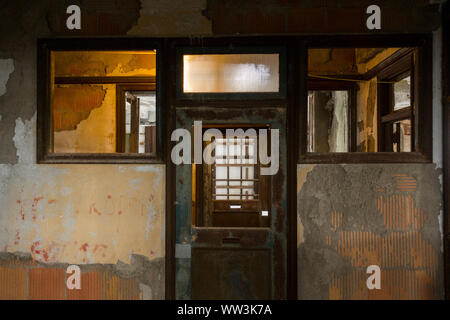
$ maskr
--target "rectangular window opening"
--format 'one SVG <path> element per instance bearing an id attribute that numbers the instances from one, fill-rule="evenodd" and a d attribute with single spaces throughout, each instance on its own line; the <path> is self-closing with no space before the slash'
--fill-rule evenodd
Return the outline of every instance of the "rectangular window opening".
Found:
<path id="1" fill-rule="evenodd" d="M 238 93 L 261 92 L 279 92 L 279 54 L 193 54 L 189 55 L 183 55 L 183 92 L 188 93 Z"/>
<path id="2" fill-rule="evenodd" d="M 301 159 L 313 158 L 326 161 L 327 157 L 339 153 L 350 153 L 348 157 L 338 159 L 350 159 L 351 154 L 387 152 L 398 153 L 413 153 L 417 151 L 418 136 L 423 133 L 415 118 L 420 107 L 419 100 L 423 94 L 421 85 L 418 62 L 420 49 L 416 47 L 389 47 L 369 48 L 347 47 L 331 47 L 327 48 L 308 48 L 308 69 L 307 82 L 308 89 L 305 120 L 306 124 L 306 146 L 301 153 Z M 419 92 L 414 91 L 418 88 Z"/>
<path id="3" fill-rule="evenodd" d="M 57 161 L 74 161 L 78 159 L 87 162 L 100 158 L 107 162 L 124 161 L 131 159 L 138 161 L 156 160 L 160 155 L 158 148 L 161 116 L 157 101 L 156 82 L 156 50 L 74 51 L 50 50 L 50 99 L 49 103 L 50 115 L 49 136 L 46 156 Z"/>

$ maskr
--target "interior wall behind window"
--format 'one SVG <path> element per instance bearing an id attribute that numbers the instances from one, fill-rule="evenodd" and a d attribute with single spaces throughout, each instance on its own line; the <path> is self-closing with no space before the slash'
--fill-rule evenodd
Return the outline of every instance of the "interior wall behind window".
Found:
<path id="1" fill-rule="evenodd" d="M 53 152 L 58 153 L 115 153 L 117 144 L 116 137 L 116 83 L 89 83 L 89 79 L 93 77 L 101 78 L 116 77 L 156 77 L 156 53 L 152 51 L 53 51 L 52 56 L 52 78 L 66 79 L 69 83 L 71 78 L 77 78 L 86 79 L 86 83 L 53 84 L 51 92 L 52 96 L 51 103 L 53 131 Z"/>
<path id="2" fill-rule="evenodd" d="M 391 63 L 395 54 L 408 48 L 309 48 L 308 53 L 308 80 L 314 81 L 316 90 L 309 92 L 308 101 L 308 131 L 307 136 L 308 144 L 307 151 L 320 153 L 329 152 L 349 152 L 353 150 L 359 152 L 378 152 L 380 134 L 378 130 L 379 125 L 378 112 L 379 105 L 378 96 L 378 90 L 379 80 L 372 70 L 378 70 L 381 63 Z M 406 77 L 395 84 L 396 91 L 392 98 L 395 102 L 391 112 L 396 112 L 404 106 L 410 106 L 409 100 L 411 93 L 411 79 Z M 350 98 L 340 94 L 340 90 L 329 90 L 330 82 L 338 82 L 356 85 L 356 105 L 351 106 L 349 102 Z M 411 138 L 411 131 L 407 123 L 402 119 L 401 125 L 396 125 L 393 132 L 395 137 L 395 128 L 399 127 L 401 131 L 399 139 L 403 141 L 400 152 L 408 152 Z M 353 108 L 355 115 L 353 120 L 344 116 L 345 111 L 350 112 Z M 355 137 L 352 146 L 344 144 L 353 142 L 348 137 L 352 130 Z M 347 101 L 349 108 L 341 108 L 342 101 Z M 318 83 L 323 83 L 323 89 L 320 89 Z"/>

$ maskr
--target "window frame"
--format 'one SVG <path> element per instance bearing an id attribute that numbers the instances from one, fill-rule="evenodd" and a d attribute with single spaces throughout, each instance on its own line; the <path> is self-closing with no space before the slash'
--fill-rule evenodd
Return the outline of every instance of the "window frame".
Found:
<path id="1" fill-rule="evenodd" d="M 91 164 L 112 164 L 116 163 L 143 164 L 164 164 L 166 156 L 166 119 L 167 115 L 163 105 L 163 99 L 161 70 L 163 61 L 162 40 L 154 38 L 140 39 L 72 38 L 74 39 L 62 38 L 60 39 L 38 39 L 37 61 L 39 62 L 37 66 L 37 133 L 36 160 L 38 164 L 63 164 L 68 163 Z M 124 153 L 52 153 L 53 138 L 51 100 L 52 77 L 51 62 L 51 52 L 58 51 L 129 51 L 132 50 L 156 50 L 156 77 L 54 77 L 54 84 L 103 84 L 107 83 L 119 85 L 134 85 L 143 84 L 155 87 L 157 108 L 156 153 L 152 154 Z"/>
<path id="2" fill-rule="evenodd" d="M 414 79 L 414 100 L 416 113 L 414 118 L 415 142 L 415 152 L 359 152 L 337 153 L 307 153 L 307 89 L 300 92 L 299 115 L 299 133 L 298 164 L 335 164 L 368 163 L 432 163 L 432 71 L 432 34 L 398 34 L 384 35 L 324 36 L 313 36 L 305 37 L 303 41 L 303 56 L 302 62 L 308 65 L 308 49 L 325 48 L 415 48 L 416 55 L 415 60 L 414 73 L 420 75 Z M 360 77 L 356 75 L 355 80 L 368 80 L 374 78 L 386 65 L 381 63 Z M 308 67 L 302 73 L 303 82 L 307 83 Z"/>
<path id="3" fill-rule="evenodd" d="M 377 77 L 378 84 L 377 87 L 377 123 L 379 135 L 378 144 L 378 150 L 382 150 L 386 152 L 392 152 L 394 143 L 392 139 L 393 134 L 391 125 L 398 121 L 410 119 L 411 123 L 411 152 L 414 152 L 416 146 L 414 142 L 415 138 L 414 118 L 415 94 L 414 85 L 415 81 L 414 64 L 414 49 L 406 51 L 404 55 L 390 61 L 379 73 Z M 384 83 L 387 82 L 396 82 L 401 80 L 408 76 L 411 76 L 410 99 L 410 106 L 399 110 L 394 110 L 394 83 Z M 388 126 L 389 133 L 384 129 Z"/>
<path id="4" fill-rule="evenodd" d="M 272 186 L 271 176 L 261 176 L 258 172 L 259 182 L 258 186 L 259 190 L 258 199 L 249 199 L 231 200 L 233 199 L 221 200 L 213 199 L 212 188 L 213 190 L 213 176 L 210 177 L 211 190 L 211 194 L 206 194 L 204 168 L 208 165 L 204 163 L 198 164 L 192 162 L 191 166 L 196 169 L 192 177 L 193 181 L 193 189 L 195 189 L 195 194 L 192 205 L 192 226 L 197 229 L 210 228 L 213 226 L 205 226 L 205 218 L 206 210 L 204 204 L 204 199 L 209 199 L 212 205 L 219 204 L 240 204 L 244 207 L 235 210 L 236 213 L 245 213 L 248 208 L 248 204 L 255 204 L 265 208 L 269 211 L 266 217 L 259 217 L 260 221 L 262 220 L 268 224 L 269 226 L 264 226 L 252 227 L 260 230 L 270 228 L 272 216 L 271 207 L 272 202 L 271 198 Z M 225 137 L 227 129 L 243 129 L 244 131 L 251 128 L 256 130 L 258 139 L 259 139 L 259 129 L 267 129 L 269 133 L 271 129 L 270 124 L 254 123 L 231 123 L 227 124 L 217 123 L 202 123 L 202 136 L 206 130 L 213 128 L 220 130 Z M 255 165 L 255 170 L 259 170 L 262 165 L 258 162 L 259 154 L 256 155 L 257 162 Z M 236 227 L 219 227 L 229 229 L 248 228 L 244 226 Z M 270 150 L 270 134 L 268 136 L 268 147 Z M 205 146 L 209 141 L 205 141 L 202 145 Z"/>
<path id="5" fill-rule="evenodd" d="M 183 101 L 234 101 L 238 100 L 242 101 L 247 100 L 286 100 L 287 96 L 287 60 L 286 47 L 281 45 L 266 45 L 252 46 L 239 44 L 226 46 L 227 45 L 213 44 L 210 46 L 183 46 L 176 48 L 176 99 Z M 228 92 L 206 93 L 186 93 L 183 91 L 184 69 L 183 55 L 208 55 L 210 54 L 279 54 L 279 92 Z M 230 38 L 229 42 L 233 43 L 233 38 Z"/>
<path id="6" fill-rule="evenodd" d="M 125 91 L 154 91 L 156 94 L 156 88 L 155 83 L 143 83 L 131 84 L 125 83 L 123 84 L 117 84 L 116 87 L 116 153 L 128 154 L 124 152 L 125 148 L 125 123 L 126 119 L 125 104 Z M 160 108 L 156 108 L 156 121 L 158 124 L 158 117 L 160 112 Z M 151 153 L 152 155 L 155 153 Z M 158 130 L 158 128 L 155 129 Z"/>
<path id="7" fill-rule="evenodd" d="M 350 152 L 356 152 L 356 121 L 357 123 L 356 114 L 357 92 L 359 89 L 358 83 L 335 80 L 329 80 L 317 79 L 308 77 L 307 84 L 307 91 L 348 91 L 348 104 L 347 117 L 348 135 L 347 139 Z"/>

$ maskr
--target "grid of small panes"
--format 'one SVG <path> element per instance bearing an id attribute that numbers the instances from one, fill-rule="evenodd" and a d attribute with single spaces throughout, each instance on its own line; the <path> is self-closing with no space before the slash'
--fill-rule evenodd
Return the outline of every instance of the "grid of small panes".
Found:
<path id="1" fill-rule="evenodd" d="M 257 168 L 257 137 L 235 137 L 233 138 L 224 138 L 215 140 L 215 162 L 212 167 L 213 191 L 213 200 L 259 200 L 258 187 L 259 182 Z"/>

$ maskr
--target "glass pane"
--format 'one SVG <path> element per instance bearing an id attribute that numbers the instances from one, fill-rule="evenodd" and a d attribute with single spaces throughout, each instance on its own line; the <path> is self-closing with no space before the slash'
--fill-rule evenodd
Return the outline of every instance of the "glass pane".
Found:
<path id="1" fill-rule="evenodd" d="M 403 108 L 410 107 L 411 103 L 411 97 L 410 99 L 411 89 L 410 76 L 409 76 L 395 83 L 394 84 L 394 110 L 398 110 Z"/>
<path id="2" fill-rule="evenodd" d="M 215 148 L 216 152 L 224 156 L 222 160 L 217 159 L 214 167 L 215 175 L 215 200 L 255 200 L 255 188 L 257 185 L 257 180 L 255 180 L 255 168 L 253 164 L 248 163 L 249 159 L 244 158 L 249 156 L 248 146 L 255 146 L 258 141 L 254 138 L 232 138 L 228 139 L 217 139 Z M 222 195 L 229 195 L 227 199 Z M 254 147 L 250 152 L 254 153 Z M 244 165 L 246 160 L 247 164 Z"/>
<path id="3" fill-rule="evenodd" d="M 125 152 L 138 153 L 152 153 L 156 152 L 156 95 L 154 91 L 134 91 L 125 93 L 126 104 L 125 125 Z"/>
<path id="4" fill-rule="evenodd" d="M 220 93 L 253 92 L 279 92 L 279 54 L 209 54 L 207 55 L 183 55 L 183 62 L 184 73 L 183 78 L 183 91 L 186 93 Z"/>
<path id="5" fill-rule="evenodd" d="M 117 85 L 111 82 L 107 77 L 120 77 L 135 78 L 130 82 L 135 82 L 136 77 L 147 77 L 152 78 L 156 76 L 156 51 L 149 50 L 145 51 L 51 51 L 51 72 L 52 80 L 51 97 L 52 145 L 50 149 L 55 153 L 107 153 L 126 152 L 145 153 L 145 135 L 155 138 L 155 108 L 155 92 L 151 93 L 152 97 L 139 96 L 141 112 L 133 123 L 131 99 L 116 96 L 118 91 Z M 117 127 L 117 116 L 118 104 L 123 107 L 125 127 Z M 156 144 L 156 140 L 152 140 L 151 148 Z M 98 77 L 93 84 L 91 77 Z M 137 139 L 135 142 L 132 137 L 132 132 Z M 96 83 L 102 79 L 105 83 Z M 156 149 L 149 149 L 152 154 Z M 134 146 L 130 143 L 133 139 Z M 116 140 L 119 135 L 120 141 Z"/>
<path id="6" fill-rule="evenodd" d="M 348 139 L 349 135 L 348 112 L 348 91 L 310 91 L 308 95 L 308 143 L 307 148 L 308 152 L 349 152 Z"/>
<path id="7" fill-rule="evenodd" d="M 411 122 L 409 118 L 404 120 L 393 123 L 393 138 L 394 136 L 393 151 L 396 152 L 411 152 Z"/>

